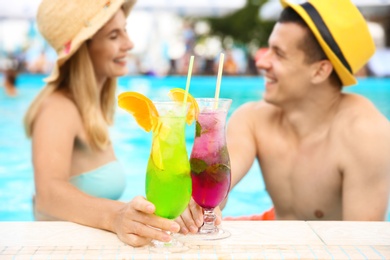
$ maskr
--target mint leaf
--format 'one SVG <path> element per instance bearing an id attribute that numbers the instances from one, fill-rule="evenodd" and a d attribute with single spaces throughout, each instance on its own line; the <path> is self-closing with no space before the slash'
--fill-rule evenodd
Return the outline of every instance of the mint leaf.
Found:
<path id="1" fill-rule="evenodd" d="M 200 137 L 201 136 L 201 132 L 202 128 L 199 122 L 197 120 L 196 122 L 196 137 Z"/>
<path id="2" fill-rule="evenodd" d="M 209 165 L 211 166 L 207 167 L 207 172 L 213 174 L 225 174 L 229 172 L 230 170 L 230 166 L 225 164 L 215 164 L 213 165 Z"/>
<path id="3" fill-rule="evenodd" d="M 197 174 L 199 174 L 205 170 L 208 166 L 206 162 L 200 159 L 196 158 L 192 158 L 191 157 L 190 162 L 191 171 Z"/>
<path id="4" fill-rule="evenodd" d="M 206 171 L 209 176 L 213 178 L 216 183 L 218 183 L 222 182 L 227 178 L 231 179 L 230 178 L 230 166 L 226 164 L 215 164 L 209 166 Z"/>

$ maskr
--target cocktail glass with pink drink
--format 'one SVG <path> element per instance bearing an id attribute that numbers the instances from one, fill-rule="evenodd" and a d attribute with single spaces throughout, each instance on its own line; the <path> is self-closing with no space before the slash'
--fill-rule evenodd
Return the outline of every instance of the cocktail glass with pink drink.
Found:
<path id="1" fill-rule="evenodd" d="M 192 185 L 192 197 L 198 205 L 202 207 L 204 211 L 204 225 L 199 229 L 198 234 L 201 239 L 210 240 L 224 238 L 230 236 L 230 233 L 215 226 L 215 221 L 216 217 L 213 209 L 218 206 L 226 197 L 229 191 L 231 179 L 230 162 L 226 141 L 225 128 L 227 115 L 232 99 L 196 98 L 200 110 L 196 124 L 195 138 L 190 158 Z"/>

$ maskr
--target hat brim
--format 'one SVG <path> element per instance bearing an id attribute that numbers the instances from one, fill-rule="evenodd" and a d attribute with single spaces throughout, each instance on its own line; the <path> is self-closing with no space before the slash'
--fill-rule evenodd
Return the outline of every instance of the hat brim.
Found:
<path id="1" fill-rule="evenodd" d="M 290 7 L 296 11 L 302 18 L 306 23 L 313 33 L 325 53 L 331 62 L 333 66 L 343 85 L 343 86 L 347 86 L 354 85 L 358 82 L 357 81 L 353 74 L 351 74 L 329 47 L 321 35 L 319 31 L 309 15 L 307 13 L 299 4 L 293 3 L 288 0 L 280 0 L 283 7 Z"/>
<path id="2" fill-rule="evenodd" d="M 58 56 L 51 73 L 48 77 L 43 80 L 47 83 L 55 82 L 58 79 L 60 71 L 60 67 L 76 52 L 85 41 L 89 39 L 109 21 L 115 13 L 117 11 L 123 6 L 126 17 L 128 16 L 130 12 L 136 1 L 137 0 L 121 0 L 119 1 L 111 1 L 110 5 L 106 7 L 106 9 L 102 11 L 90 20 L 88 25 L 84 26 L 76 36 L 72 39 L 70 48 L 68 49 L 65 48 L 58 53 Z"/>

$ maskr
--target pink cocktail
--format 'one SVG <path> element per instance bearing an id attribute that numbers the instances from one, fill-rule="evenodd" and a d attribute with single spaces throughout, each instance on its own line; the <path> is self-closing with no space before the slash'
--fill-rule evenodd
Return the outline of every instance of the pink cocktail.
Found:
<path id="1" fill-rule="evenodd" d="M 231 178 L 230 169 L 230 163 L 226 140 L 225 129 L 227 113 L 232 101 L 231 99 L 217 99 L 210 98 L 208 99 L 196 99 L 200 109 L 200 112 L 196 124 L 196 130 L 194 142 L 190 159 L 192 183 L 192 196 L 196 203 L 204 209 L 204 223 L 198 233 L 212 235 L 204 239 L 219 239 L 231 235 L 227 232 L 219 229 L 215 226 L 215 215 L 213 211 L 226 197 L 229 191 Z"/>

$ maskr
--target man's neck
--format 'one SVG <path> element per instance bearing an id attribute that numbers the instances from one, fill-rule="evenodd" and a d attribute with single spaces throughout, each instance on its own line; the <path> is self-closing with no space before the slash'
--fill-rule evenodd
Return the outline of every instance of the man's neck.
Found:
<path id="1" fill-rule="evenodd" d="M 343 95 L 339 90 L 329 90 L 325 91 L 317 91 L 316 93 L 312 93 L 300 101 L 282 108 L 283 114 L 283 124 L 295 135 L 298 140 L 302 140 L 310 136 L 316 135 L 321 135 L 327 132 L 331 126 L 331 122 L 337 111 Z"/>

